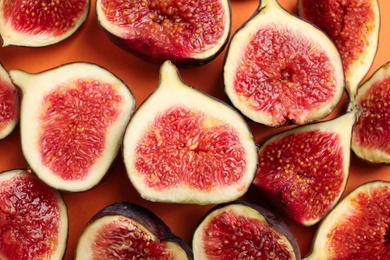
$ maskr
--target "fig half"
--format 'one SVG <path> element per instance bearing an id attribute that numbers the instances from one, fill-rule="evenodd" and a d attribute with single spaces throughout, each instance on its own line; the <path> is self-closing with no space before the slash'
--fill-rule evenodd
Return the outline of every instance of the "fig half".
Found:
<path id="1" fill-rule="evenodd" d="M 301 259 L 300 250 L 296 239 L 288 226 L 276 215 L 270 211 L 264 208 L 249 202 L 241 201 L 235 201 L 218 205 L 212 208 L 203 218 L 196 229 L 194 233 L 192 245 L 195 259 L 209 260 L 216 259 L 254 259 L 258 260 L 267 259 L 276 259 L 297 260 Z"/>
<path id="2" fill-rule="evenodd" d="M 383 181 L 372 181 L 363 184 L 355 189 L 340 202 L 325 218 L 318 228 L 314 241 L 312 251 L 305 259 L 310 260 L 322 259 L 327 260 L 356 259 L 389 259 L 390 253 L 389 243 L 390 239 L 390 229 L 389 225 L 390 207 L 390 183 Z"/>
<path id="3" fill-rule="evenodd" d="M 324 117 L 329 114 L 340 101 L 344 91 L 344 75 L 341 58 L 337 49 L 327 35 L 312 25 L 294 16 L 285 10 L 274 0 L 263 0 L 257 11 L 233 36 L 227 51 L 223 69 L 224 89 L 232 104 L 247 117 L 256 122 L 269 126 L 275 127 L 291 123 L 301 125 Z"/>
<path id="4" fill-rule="evenodd" d="M 68 224 L 67 207 L 60 193 L 45 184 L 33 175 L 22 169 L 16 169 L 0 173 L 0 259 L 5 260 L 54 259 L 63 259 L 67 243 L 68 233 Z"/>
<path id="5" fill-rule="evenodd" d="M 23 154 L 29 166 L 38 177 L 54 188 L 66 191 L 84 191 L 90 189 L 99 184 L 108 171 L 120 148 L 124 131 L 135 108 L 135 100 L 129 88 L 118 78 L 107 70 L 95 64 L 79 62 L 64 65 L 33 74 L 19 70 L 10 70 L 10 76 L 15 85 L 19 86 L 22 90 L 21 113 L 20 120 L 21 142 Z"/>
<path id="6" fill-rule="evenodd" d="M 212 60 L 223 50 L 227 43 L 231 27 L 231 12 L 229 0 L 167 1 L 155 0 L 151 1 L 137 0 L 133 1 L 127 0 L 96 0 L 96 10 L 98 22 L 113 42 L 129 52 L 149 62 L 161 64 L 168 59 L 177 66 L 189 66 L 202 65 Z"/>
<path id="7" fill-rule="evenodd" d="M 90 0 L 42 0 L 38 1 L 34 0 L 2 0 L 0 3 L 0 32 L 3 42 L 3 46 L 13 45 L 17 46 L 36 47 L 40 47 L 54 44 L 64 40 L 74 34 L 81 26 L 85 21 L 89 13 L 90 5 Z"/>
<path id="8" fill-rule="evenodd" d="M 169 227 L 157 216 L 149 210 L 141 206 L 127 202 L 120 202 L 107 206 L 95 214 L 87 224 L 79 238 L 76 250 L 76 260 L 109 259 L 155 259 L 172 260 L 176 259 L 185 260 L 193 260 L 193 253 L 189 246 L 179 237 L 172 233 Z"/>
<path id="9" fill-rule="evenodd" d="M 280 212 L 299 224 L 310 226 L 320 221 L 338 201 L 344 191 L 349 174 L 351 133 L 356 119 L 356 112 L 355 110 L 331 120 L 298 127 L 279 133 L 265 141 L 261 146 L 259 152 L 259 162 L 257 174 L 253 183 L 268 202 Z"/>
<path id="10" fill-rule="evenodd" d="M 161 66 L 160 75 L 160 81 L 156 89 L 137 110 L 131 120 L 126 130 L 123 143 L 123 155 L 127 173 L 133 185 L 144 198 L 149 200 L 179 203 L 209 204 L 233 200 L 244 194 L 251 184 L 255 174 L 257 165 L 257 148 L 252 134 L 247 124 L 238 112 L 224 103 L 184 83 L 180 77 L 178 70 L 171 62 L 167 61 Z"/>

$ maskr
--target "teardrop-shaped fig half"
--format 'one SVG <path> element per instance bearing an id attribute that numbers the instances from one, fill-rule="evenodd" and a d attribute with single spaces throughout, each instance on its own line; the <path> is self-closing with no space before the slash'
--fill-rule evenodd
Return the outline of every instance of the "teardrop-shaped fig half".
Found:
<path id="1" fill-rule="evenodd" d="M 127 51 L 149 62 L 161 64 L 168 59 L 177 66 L 189 66 L 202 65 L 212 60 L 223 50 L 227 43 L 231 28 L 231 9 L 229 0 L 204 0 L 192 1 L 188 0 L 176 1 L 150 1 L 138 0 L 134 1 L 124 0 L 96 0 L 96 7 L 97 19 L 102 28 L 113 42 Z"/>
<path id="2" fill-rule="evenodd" d="M 14 130 L 17 125 L 19 121 L 20 100 L 19 91 L 15 85 L 12 82 L 9 77 L 8 73 L 5 69 L 1 63 L 0 65 L 0 140 L 6 138 Z"/>
<path id="3" fill-rule="evenodd" d="M 64 65 L 33 74 L 19 70 L 11 70 L 10 75 L 13 82 L 22 89 L 22 94 L 20 123 L 22 151 L 27 162 L 33 171 L 41 179 L 49 185 L 60 190 L 73 191 L 84 191 L 90 189 L 99 184 L 108 171 L 117 155 L 120 148 L 124 131 L 135 108 L 135 100 L 129 88 L 119 79 L 109 71 L 97 65 L 89 63 L 78 62 Z"/>
<path id="4" fill-rule="evenodd" d="M 59 260 L 63 259 L 67 243 L 68 235 L 68 224 L 67 207 L 62 197 L 59 192 L 43 183 L 35 176 L 23 169 L 16 169 L 0 173 L 0 259 L 5 260 L 15 260 L 46 259 Z"/>
<path id="5" fill-rule="evenodd" d="M 321 29 L 332 39 L 340 53 L 342 58 L 346 81 L 346 89 L 351 99 L 355 98 L 356 92 L 359 85 L 369 70 L 374 60 L 378 48 L 380 24 L 380 14 L 379 5 L 377 0 L 303 0 L 298 0 L 298 12 L 301 17 L 317 26 Z"/>
<path id="6" fill-rule="evenodd" d="M 149 210 L 141 206 L 127 202 L 120 202 L 107 206 L 95 214 L 87 224 L 82 233 L 78 241 L 75 260 L 118 259 L 157 259 L 172 260 L 176 259 L 185 260 L 193 260 L 193 253 L 189 246 L 179 237 L 172 233 L 170 229 L 159 217 Z"/>
<path id="7" fill-rule="evenodd" d="M 297 260 L 301 259 L 300 250 L 296 239 L 288 226 L 276 215 L 269 210 L 252 203 L 243 201 L 235 201 L 227 203 L 216 205 L 202 218 L 194 233 L 192 244 L 193 251 L 195 259 L 209 260 L 218 259 L 254 259 L 258 260 L 275 259 Z"/>
<path id="8" fill-rule="evenodd" d="M 359 89 L 355 100 L 350 103 L 350 107 L 357 107 L 361 112 L 353 129 L 352 142 L 352 149 L 356 155 L 366 161 L 373 163 L 390 163 L 390 92 L 390 62 L 385 64 L 376 71 Z"/>
<path id="9" fill-rule="evenodd" d="M 318 228 L 314 239 L 312 251 L 305 259 L 308 260 L 315 260 L 319 259 L 326 260 L 357 259 L 380 259 L 384 260 L 389 259 L 390 253 L 389 242 L 390 244 L 390 228 L 389 224 L 390 208 L 390 183 L 378 180 L 365 183 L 355 189 L 348 195 L 327 215 Z"/>
<path id="10" fill-rule="evenodd" d="M 335 46 L 327 35 L 312 25 L 298 18 L 285 10 L 274 0 L 264 0 L 255 14 L 234 34 L 227 51 L 223 71 L 224 85 L 225 91 L 233 105 L 246 116 L 255 122 L 274 127 L 292 123 L 301 125 L 324 117 L 329 114 L 340 101 L 344 91 L 344 76 L 341 58 Z"/>
<path id="11" fill-rule="evenodd" d="M 321 220 L 338 201 L 344 191 L 349 174 L 351 133 L 353 125 L 356 120 L 356 111 L 351 111 L 337 118 L 331 120 L 294 128 L 277 134 L 264 142 L 259 149 L 259 160 L 258 171 L 254 181 L 255 185 L 266 200 L 280 212 L 299 224 L 310 226 Z"/>
<path id="12" fill-rule="evenodd" d="M 133 185 L 146 200 L 183 203 L 205 204 L 222 202 L 236 199 L 246 192 L 254 177 L 257 165 L 257 148 L 252 134 L 247 124 L 239 113 L 224 103 L 184 83 L 181 78 L 176 68 L 171 62 L 167 61 L 161 67 L 159 84 L 156 89 L 137 110 L 131 120 L 125 133 L 123 147 L 124 161 L 128 175 Z"/>

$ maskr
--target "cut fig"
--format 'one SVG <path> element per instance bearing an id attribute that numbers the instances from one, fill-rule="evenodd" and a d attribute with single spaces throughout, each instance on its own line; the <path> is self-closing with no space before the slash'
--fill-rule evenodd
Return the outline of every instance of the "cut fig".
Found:
<path id="1" fill-rule="evenodd" d="M 225 91 L 232 104 L 247 117 L 255 122 L 274 127 L 292 123 L 302 125 L 322 118 L 328 115 L 340 101 L 344 92 L 344 76 L 341 58 L 335 46 L 327 35 L 312 25 L 294 16 L 285 10 L 274 0 L 263 0 L 257 11 L 233 36 L 227 51 L 223 70 L 224 85 Z"/>
<path id="2" fill-rule="evenodd" d="M 359 117 L 353 129 L 352 140 L 352 149 L 357 156 L 372 163 L 390 163 L 390 137 L 389 139 L 390 127 L 389 123 L 390 119 L 390 62 L 385 64 L 374 73 L 359 89 L 355 100 L 350 103 L 350 107 L 357 107 L 361 112 Z"/>
<path id="3" fill-rule="evenodd" d="M 325 0 L 298 0 L 298 12 L 300 16 L 314 24 L 324 31 L 334 42 L 341 55 L 345 72 L 346 86 L 347 91 L 351 99 L 354 99 L 358 87 L 360 83 L 369 70 L 374 60 L 378 46 L 380 23 L 380 12 L 377 0 Z"/>
<path id="4" fill-rule="evenodd" d="M 135 108 L 135 100 L 130 90 L 123 82 L 110 72 L 100 66 L 89 63 L 78 62 L 64 65 L 34 74 L 19 70 L 11 70 L 10 75 L 13 82 L 22 89 L 21 112 L 20 122 L 22 151 L 27 162 L 39 178 L 54 188 L 66 191 L 84 191 L 90 189 L 99 184 L 108 171 L 117 155 L 120 148 L 124 131 Z"/>
<path id="5" fill-rule="evenodd" d="M 159 64 L 169 60 L 177 66 L 200 66 L 214 59 L 224 48 L 227 44 L 231 28 L 231 12 L 229 0 L 171 1 L 150 1 L 138 0 L 134 1 L 124 0 L 96 0 L 96 10 L 98 22 L 111 40 L 120 47 L 146 61 Z"/>
<path id="6" fill-rule="evenodd" d="M 85 227 L 78 241 L 76 252 L 76 260 L 103 259 L 155 259 L 172 260 L 177 259 L 188 260 L 193 259 L 193 253 L 189 246 L 179 237 L 172 233 L 169 227 L 157 216 L 149 210 L 141 206 L 127 202 L 121 202 L 107 206 L 95 214 Z"/>
<path id="7" fill-rule="evenodd" d="M 67 243 L 68 233 L 68 225 L 67 208 L 60 193 L 43 183 L 35 176 L 22 169 L 16 169 L 0 173 L 0 259 L 8 260 L 49 259 L 63 259 Z"/>
<path id="8" fill-rule="evenodd" d="M 253 183 L 267 202 L 271 204 L 280 212 L 299 224 L 307 226 L 313 225 L 320 221 L 338 201 L 344 191 L 349 174 L 351 131 L 356 118 L 356 112 L 352 111 L 334 119 L 298 127 L 279 133 L 265 141 L 259 149 L 259 162 L 257 174 Z"/>
<path id="9" fill-rule="evenodd" d="M 154 201 L 181 203 L 206 204 L 223 202 L 236 199 L 246 192 L 253 180 L 257 165 L 257 147 L 252 134 L 247 124 L 240 114 L 223 102 L 204 93 L 184 83 L 181 78 L 176 68 L 171 62 L 167 61 L 161 67 L 159 84 L 155 91 L 141 105 L 132 118 L 125 133 L 123 145 L 123 151 L 124 161 L 128 175 L 133 185 L 143 198 Z"/>
<path id="10" fill-rule="evenodd" d="M 10 79 L 8 73 L 5 69 L 1 63 L 0 65 L 0 140 L 6 138 L 10 134 L 11 134 L 16 127 L 19 121 L 19 117 L 20 101 L 19 92 Z"/>
<path id="11" fill-rule="evenodd" d="M 304 259 L 309 260 L 313 260 L 322 259 L 326 260 L 357 259 L 389 259 L 390 253 L 389 243 L 390 237 L 390 228 L 389 224 L 390 208 L 390 183 L 383 181 L 372 181 L 363 184 L 354 190 L 341 201 L 338 204 L 325 218 L 318 228 L 313 244 L 312 252 Z"/>
<path id="12" fill-rule="evenodd" d="M 3 46 L 13 45 L 17 46 L 36 47 L 41 47 L 54 44 L 67 39 L 75 33 L 85 21 L 89 13 L 90 7 L 90 0 L 42 0 L 38 1 L 34 0 L 2 0 L 0 3 L 0 32 L 3 42 Z"/>
<path id="13" fill-rule="evenodd" d="M 195 259 L 209 260 L 216 259 L 284 259 L 288 260 L 297 259 L 301 259 L 300 250 L 296 239 L 288 226 L 276 215 L 270 211 L 264 208 L 249 202 L 241 201 L 236 201 L 217 205 L 210 210 L 203 218 L 194 233 L 192 246 Z"/>

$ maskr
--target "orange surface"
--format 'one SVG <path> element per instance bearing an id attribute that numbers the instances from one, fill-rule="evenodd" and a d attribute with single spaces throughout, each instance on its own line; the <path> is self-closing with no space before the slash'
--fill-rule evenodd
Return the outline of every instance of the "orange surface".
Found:
<path id="1" fill-rule="evenodd" d="M 68 62 L 81 61 L 93 62 L 106 68 L 125 81 L 135 96 L 138 107 L 142 102 L 156 87 L 159 79 L 159 67 L 142 61 L 119 48 L 110 42 L 97 23 L 94 8 L 95 1 L 92 1 L 90 14 L 84 26 L 72 37 L 56 45 L 40 48 L 4 47 L 0 50 L 0 61 L 4 66 L 6 70 L 15 69 L 21 69 L 31 72 L 39 72 Z M 167 223 L 173 231 L 191 245 L 192 234 L 199 220 L 213 205 L 206 206 L 157 203 L 143 200 L 131 185 L 120 159 L 107 179 L 94 189 L 79 193 L 62 193 L 68 207 L 69 219 L 69 239 L 65 259 L 73 259 L 78 238 L 84 226 L 94 213 L 109 204 L 121 201 L 129 201 L 149 208 Z M 195 68 L 179 69 L 184 82 L 224 100 L 223 90 L 220 82 L 224 52 L 212 62 L 202 67 Z M 344 195 L 348 193 L 359 184 L 375 179 L 390 180 L 390 166 L 378 165 L 371 165 L 361 161 L 352 155 L 349 180 Z M 0 142 L 0 171 L 28 167 L 22 155 L 19 137 L 19 127 L 9 137 Z M 374 62 L 368 76 L 390 59 L 390 4 L 389 0 L 379 0 L 382 15 L 379 48 Z M 251 16 L 258 6 L 258 1 L 232 0 L 232 16 L 233 22 L 232 33 Z M 303 257 L 309 253 L 316 226 L 310 227 L 303 227 L 293 224 L 288 219 L 284 219 L 296 235 Z M 286 128 L 272 129 L 252 123 L 249 124 L 259 144 L 272 134 Z M 253 188 L 243 198 L 262 205 L 261 199 Z M 296 1 L 286 0 L 279 0 L 283 7 L 296 14 Z M 344 109 L 347 98 L 332 114 L 331 118 Z"/>

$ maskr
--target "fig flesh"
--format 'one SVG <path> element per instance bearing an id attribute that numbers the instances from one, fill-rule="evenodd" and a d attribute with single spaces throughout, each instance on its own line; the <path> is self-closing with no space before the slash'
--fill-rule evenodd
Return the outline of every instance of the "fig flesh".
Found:
<path id="1" fill-rule="evenodd" d="M 255 14 L 240 28 L 234 34 L 227 51 L 223 70 L 224 88 L 227 95 L 233 105 L 247 117 L 256 122 L 269 126 L 276 127 L 291 123 L 301 125 L 324 117 L 329 114 L 340 101 L 344 92 L 344 76 L 341 58 L 335 46 L 328 36 L 318 29 L 305 21 L 294 16 L 279 5 L 276 0 L 264 0 Z"/>
<path id="2" fill-rule="evenodd" d="M 241 201 L 236 201 L 217 205 L 210 210 L 203 218 L 194 232 L 192 246 L 195 259 L 255 259 L 259 260 L 266 259 L 284 259 L 288 260 L 297 259 L 301 259 L 300 250 L 296 239 L 288 226 L 276 215 L 270 211 L 264 208 L 249 202 Z"/>
<path id="3" fill-rule="evenodd" d="M 19 70 L 10 70 L 10 76 L 15 85 L 19 86 L 22 92 L 20 126 L 22 151 L 28 164 L 39 177 L 50 186 L 65 191 L 84 191 L 90 189 L 99 184 L 108 171 L 117 155 L 121 145 L 123 133 L 134 110 L 135 100 L 129 88 L 118 78 L 106 69 L 91 63 L 76 62 L 67 64 L 34 74 Z"/>
<path id="4" fill-rule="evenodd" d="M 67 207 L 59 192 L 51 188 L 42 182 L 37 178 L 23 169 L 16 169 L 0 173 L 0 259 L 7 260 L 51 259 L 63 259 L 67 243 L 68 233 L 68 226 Z"/>
<path id="5" fill-rule="evenodd" d="M 277 134 L 265 141 L 259 149 L 259 162 L 257 174 L 253 183 L 267 202 L 271 204 L 280 212 L 299 224 L 307 226 L 313 225 L 320 221 L 338 201 L 345 188 L 349 173 L 351 131 L 356 118 L 356 112 L 352 111 L 337 118 L 330 120 L 293 128 Z"/>
<path id="6" fill-rule="evenodd" d="M 351 99 L 355 98 L 356 92 L 359 85 L 369 70 L 374 60 L 378 48 L 380 24 L 380 14 L 379 5 L 377 0 L 330 0 L 298 0 L 298 12 L 301 17 L 316 25 L 326 33 L 332 39 L 340 53 L 342 58 L 346 81 L 346 89 Z"/>
<path id="7" fill-rule="evenodd" d="M 137 110 L 131 120 L 126 130 L 123 143 L 123 155 L 127 173 L 133 185 L 143 198 L 154 201 L 181 203 L 206 204 L 223 202 L 236 199 L 246 192 L 253 180 L 257 165 L 257 148 L 251 132 L 247 124 L 238 112 L 224 103 L 184 83 L 180 77 L 178 70 L 171 62 L 167 61 L 160 68 L 160 81 L 156 89 Z"/>
<path id="8" fill-rule="evenodd" d="M 3 46 L 13 45 L 17 46 L 36 47 L 40 47 L 55 44 L 68 38 L 74 34 L 84 23 L 89 13 L 90 5 L 90 0 L 42 0 L 38 1 L 32 0 L 2 0 L 0 3 L 0 32 L 3 42 Z"/>
<path id="9" fill-rule="evenodd" d="M 113 42 L 129 52 L 149 62 L 161 64 L 168 59 L 177 66 L 191 66 L 202 65 L 212 60 L 223 50 L 227 43 L 231 27 L 231 15 L 230 2 L 226 0 L 174 1 L 158 0 L 148 1 L 138 0 L 134 1 L 108 0 L 96 0 L 96 7 L 97 19 L 102 28 Z"/>
<path id="10" fill-rule="evenodd" d="M 155 259 L 172 260 L 177 259 L 188 260 L 193 259 L 193 253 L 189 246 L 179 237 L 172 233 L 169 227 L 157 216 L 149 210 L 141 206 L 127 202 L 121 202 L 107 206 L 95 214 L 85 227 L 78 241 L 75 260 L 104 259 Z"/>
<path id="11" fill-rule="evenodd" d="M 312 251 L 305 259 L 310 260 L 322 259 L 326 260 L 351 259 L 389 259 L 390 253 L 389 243 L 390 237 L 389 217 L 390 215 L 390 183 L 383 181 L 372 181 L 363 184 L 355 189 L 342 200 L 338 204 L 324 219 L 318 228 L 314 241 Z"/>

